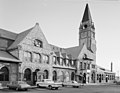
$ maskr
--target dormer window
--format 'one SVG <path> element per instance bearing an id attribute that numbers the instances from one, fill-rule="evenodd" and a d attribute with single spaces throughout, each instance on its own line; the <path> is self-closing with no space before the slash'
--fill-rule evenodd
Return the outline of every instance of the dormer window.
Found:
<path id="1" fill-rule="evenodd" d="M 43 42 L 41 40 L 35 39 L 34 42 L 34 46 L 36 46 L 42 48 L 43 46 Z"/>

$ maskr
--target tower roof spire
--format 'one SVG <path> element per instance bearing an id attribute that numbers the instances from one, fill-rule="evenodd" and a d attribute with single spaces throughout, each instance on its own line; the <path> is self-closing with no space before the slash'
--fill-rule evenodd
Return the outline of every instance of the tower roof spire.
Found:
<path id="1" fill-rule="evenodd" d="M 82 20 L 82 22 L 91 21 L 92 21 L 92 20 L 89 8 L 89 7 L 87 2 L 84 13 Z"/>

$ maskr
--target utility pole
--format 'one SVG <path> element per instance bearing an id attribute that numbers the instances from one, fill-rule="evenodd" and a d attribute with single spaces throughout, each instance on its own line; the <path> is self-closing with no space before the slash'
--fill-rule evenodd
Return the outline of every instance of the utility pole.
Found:
<path id="1" fill-rule="evenodd" d="M 111 61 L 111 73 L 113 70 L 113 63 Z"/>
<path id="2" fill-rule="evenodd" d="M 118 81 L 119 79 L 119 71 L 117 71 L 118 77 Z"/>

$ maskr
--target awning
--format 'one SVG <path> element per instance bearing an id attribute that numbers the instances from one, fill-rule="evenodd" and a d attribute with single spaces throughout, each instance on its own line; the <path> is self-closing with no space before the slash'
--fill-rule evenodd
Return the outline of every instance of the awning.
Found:
<path id="1" fill-rule="evenodd" d="M 0 59 L 1 61 L 14 62 L 18 63 L 21 62 L 21 61 L 17 59 L 7 52 L 5 51 L 0 51 Z"/>

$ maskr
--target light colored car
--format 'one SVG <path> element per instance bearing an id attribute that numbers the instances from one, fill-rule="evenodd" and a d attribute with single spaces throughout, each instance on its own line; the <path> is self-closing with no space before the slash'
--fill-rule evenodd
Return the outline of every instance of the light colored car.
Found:
<path id="1" fill-rule="evenodd" d="M 40 82 L 36 82 L 36 85 L 39 87 L 44 87 L 50 89 L 54 89 L 52 88 L 57 89 L 62 86 L 62 83 L 56 83 L 50 79 L 44 79 Z"/>
<path id="2" fill-rule="evenodd" d="M 30 87 L 31 89 L 31 86 L 25 82 L 23 81 L 13 81 L 8 84 L 7 83 L 7 87 L 10 89 L 21 90 L 26 90 L 27 91 Z"/>
<path id="3" fill-rule="evenodd" d="M 82 84 L 77 82 L 78 81 L 70 81 L 68 82 L 63 82 L 63 84 L 61 85 L 66 86 L 71 86 L 75 88 L 79 88 Z"/>

